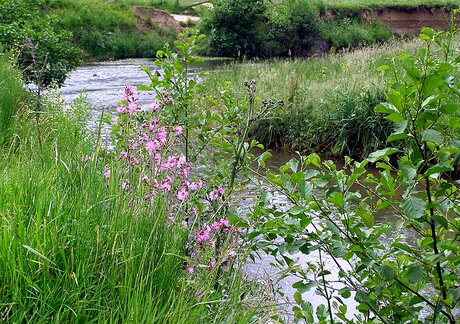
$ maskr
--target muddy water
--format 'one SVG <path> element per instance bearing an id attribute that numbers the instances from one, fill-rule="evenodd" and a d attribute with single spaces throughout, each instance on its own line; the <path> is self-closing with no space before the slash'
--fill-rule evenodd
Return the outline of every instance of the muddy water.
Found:
<path id="1" fill-rule="evenodd" d="M 145 73 L 140 70 L 142 66 L 154 67 L 149 59 L 131 59 L 120 61 L 98 63 L 81 67 L 70 74 L 62 89 L 62 97 L 68 103 L 79 97 L 83 91 L 93 110 L 93 118 L 92 123 L 96 124 L 102 112 L 113 112 L 116 107 L 125 86 L 130 85 L 148 84 L 149 80 Z M 279 281 L 280 271 L 277 267 L 273 266 L 274 258 L 261 252 L 261 258 L 246 264 L 246 272 L 250 278 L 263 281 L 274 293 L 276 303 L 280 304 L 279 308 L 282 316 L 288 319 L 292 319 L 290 310 L 292 306 L 286 298 L 293 300 L 294 290 L 291 285 L 299 279 L 289 276 Z M 248 186 L 242 195 L 239 204 L 243 213 L 249 211 L 259 191 L 255 186 Z M 286 152 L 276 152 L 270 162 L 272 168 L 276 168 L 294 156 Z M 329 281 L 338 279 L 338 267 L 332 260 L 323 255 L 322 259 L 327 269 L 332 273 L 328 277 Z M 309 262 L 316 264 L 320 264 L 320 256 L 314 253 L 308 256 L 300 255 L 293 255 L 292 258 L 297 259 L 301 265 Z M 325 300 L 312 291 L 303 295 L 304 299 L 309 301 L 315 306 L 325 304 Z M 272 191 L 274 203 L 282 209 L 289 207 L 286 199 L 276 191 Z M 153 93 L 140 92 L 140 106 L 150 104 L 153 100 Z M 393 221 L 397 217 L 391 214 L 380 214 L 378 221 Z M 354 314 L 355 302 L 351 298 L 346 300 L 350 315 Z M 211 61 L 204 67 L 208 69 L 221 65 L 223 61 Z M 404 232 L 402 236 L 411 237 L 411 232 Z M 340 265 L 346 268 L 345 264 Z"/>

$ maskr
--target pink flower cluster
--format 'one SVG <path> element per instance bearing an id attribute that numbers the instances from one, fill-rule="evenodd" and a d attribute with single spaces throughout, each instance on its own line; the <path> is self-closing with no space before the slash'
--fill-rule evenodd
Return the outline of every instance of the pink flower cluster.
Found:
<path id="1" fill-rule="evenodd" d="M 123 101 L 124 101 L 123 104 L 117 107 L 116 111 L 121 114 L 129 114 L 131 117 L 135 111 L 141 110 L 140 106 L 138 104 L 138 92 L 136 88 L 132 86 L 128 85 L 130 86 L 126 86 L 122 97 Z"/>
<path id="2" fill-rule="evenodd" d="M 214 190 L 209 193 L 209 200 L 211 201 L 215 201 L 219 196 L 223 196 L 225 192 L 225 189 L 222 187 L 218 187 L 218 188 Z"/>
<path id="3" fill-rule="evenodd" d="M 229 229 L 229 222 L 227 219 L 223 218 L 218 222 L 214 222 L 211 226 L 207 225 L 202 229 L 195 232 L 195 236 L 197 244 L 202 244 L 206 241 L 209 241 L 211 237 L 212 231 L 216 231 L 216 235 L 221 235 L 221 233 L 228 233 Z M 209 243 L 213 244 L 213 240 Z"/>

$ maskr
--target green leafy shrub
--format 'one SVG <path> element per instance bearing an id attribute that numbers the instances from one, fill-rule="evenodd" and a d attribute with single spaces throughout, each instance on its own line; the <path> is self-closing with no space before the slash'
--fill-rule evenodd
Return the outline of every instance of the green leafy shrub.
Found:
<path id="1" fill-rule="evenodd" d="M 380 66 L 379 71 L 384 72 L 388 85 L 384 102 L 375 107 L 375 111 L 393 124 L 393 132 L 387 139 L 387 147 L 372 153 L 361 162 L 346 158 L 343 168 L 330 161 L 324 161 L 316 154 L 299 157 L 280 167 L 278 173 L 268 172 L 266 180 L 289 200 L 291 206 L 286 210 L 276 207 L 267 195 L 263 196 L 253 213 L 254 231 L 250 236 L 262 238 L 256 246 L 267 246 L 266 252 L 277 256 L 276 261 L 289 273 L 300 279 L 293 284 L 296 305 L 292 308 L 296 317 L 307 322 L 371 322 L 394 323 L 425 322 L 454 324 L 458 322 L 460 298 L 458 275 L 460 260 L 460 196 L 456 178 L 450 176 L 460 156 L 460 147 L 456 133 L 460 125 L 459 114 L 460 94 L 458 48 L 452 46 L 453 36 L 460 30 L 454 27 L 446 32 L 436 32 L 429 28 L 423 28 L 420 37 L 424 44 L 415 54 L 404 53 L 395 58 L 396 64 Z M 317 308 L 301 295 L 312 289 L 326 301 Z M 319 256 L 319 262 L 299 263 L 291 257 L 296 253 Z M 355 311 L 351 320 L 348 307 L 355 303 Z M 259 158 L 261 167 L 270 154 L 266 153 Z M 392 220 L 377 219 L 383 213 Z M 392 143 L 403 142 L 400 147 L 391 147 Z M 446 117 L 449 121 L 448 127 L 442 122 Z M 353 298 L 353 304 L 344 301 Z"/>
<path id="2" fill-rule="evenodd" d="M 26 81 L 33 82 L 42 86 L 48 86 L 54 81 L 60 85 L 64 82 L 67 73 L 78 65 L 80 61 L 79 50 L 70 44 L 71 34 L 65 31 L 58 31 L 53 28 L 55 20 L 44 14 L 40 9 L 50 1 L 40 0 L 34 0 L 30 1 L 20 0 L 2 0 L 0 3 L 0 42 L 4 45 L 6 50 L 11 50 L 17 54 L 17 61 L 20 69 L 24 70 L 24 78 Z"/>
<path id="3" fill-rule="evenodd" d="M 164 43 L 172 43 L 176 32 L 172 30 L 164 30 L 157 26 L 150 26 L 146 28 L 137 26 L 137 19 L 132 8 L 128 5 L 115 3 L 110 4 L 100 1 L 77 0 L 79 1 L 56 0 L 52 7 L 52 12 L 59 16 L 56 26 L 62 30 L 71 30 L 73 34 L 72 41 L 75 45 L 83 49 L 86 55 L 91 59 L 119 59 L 137 57 L 154 57 L 157 50 L 161 49 Z"/>
<path id="4" fill-rule="evenodd" d="M 392 33 L 386 28 L 382 26 L 379 22 L 374 20 L 369 24 L 364 24 L 356 18 L 338 17 L 336 19 L 323 21 L 321 25 L 321 36 L 332 44 L 336 49 L 347 48 L 353 48 L 387 41 L 392 38 Z"/>
<path id="5" fill-rule="evenodd" d="M 252 57 L 259 55 L 260 51 L 260 36 L 257 31 L 263 22 L 266 6 L 263 1 L 259 0 L 250 1 L 242 0 L 217 0 L 214 4 L 214 9 L 210 11 L 208 16 L 205 18 L 203 28 L 208 35 L 209 39 L 209 49 L 211 54 L 220 56 L 243 57 L 243 56 Z"/>

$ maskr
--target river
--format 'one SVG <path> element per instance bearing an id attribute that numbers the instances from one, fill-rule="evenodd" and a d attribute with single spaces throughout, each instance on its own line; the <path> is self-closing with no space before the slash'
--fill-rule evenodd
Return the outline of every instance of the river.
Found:
<path id="1" fill-rule="evenodd" d="M 141 69 L 142 65 L 153 67 L 152 61 L 147 59 L 131 59 L 118 61 L 97 63 L 83 66 L 70 73 L 62 89 L 62 98 L 69 104 L 84 92 L 92 108 L 92 123 L 97 123 L 102 112 L 114 112 L 125 86 L 130 85 L 150 84 L 149 78 Z M 245 271 L 251 279 L 264 281 L 265 286 L 273 290 L 275 302 L 279 304 L 280 315 L 289 321 L 292 316 L 290 309 L 293 307 L 285 299 L 292 299 L 295 289 L 291 285 L 300 279 L 291 275 L 279 281 L 279 269 L 272 265 L 274 258 L 261 252 L 261 258 L 254 261 L 248 261 L 245 266 Z M 254 198 L 259 194 L 258 188 L 254 186 L 248 186 L 246 190 L 241 196 L 241 209 L 243 213 L 249 211 L 254 202 Z M 268 161 L 271 168 L 275 168 L 289 160 L 293 156 L 288 152 L 274 152 L 274 157 Z M 323 255 L 322 260 L 328 270 L 332 272 L 328 277 L 332 280 L 338 279 L 338 269 L 332 259 Z M 299 254 L 291 256 L 302 264 L 310 262 L 318 265 L 320 261 L 318 253 L 313 253 L 307 256 Z M 325 303 L 325 299 L 317 295 L 313 290 L 303 294 L 304 300 L 308 300 L 315 306 Z M 151 103 L 153 99 L 153 93 L 142 91 L 139 98 L 141 106 Z M 274 202 L 282 208 L 286 208 L 287 202 L 285 198 L 275 191 L 272 191 Z M 393 221 L 397 217 L 389 213 L 378 215 L 377 221 Z M 348 298 L 347 303 L 349 316 L 354 315 L 356 304 L 352 298 Z M 207 70 L 223 64 L 223 61 L 214 60 L 204 66 Z M 402 236 L 408 238 L 413 237 L 413 233 L 408 230 L 403 230 Z M 282 294 L 275 292 L 280 290 Z"/>

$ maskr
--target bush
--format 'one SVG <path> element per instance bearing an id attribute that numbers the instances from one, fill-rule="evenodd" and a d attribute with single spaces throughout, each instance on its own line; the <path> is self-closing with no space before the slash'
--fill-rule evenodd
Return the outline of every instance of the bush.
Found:
<path id="1" fill-rule="evenodd" d="M 319 23 L 317 7 L 306 0 L 293 0 L 284 2 L 279 5 L 271 6 L 268 12 L 267 36 L 263 45 L 263 56 L 286 56 L 290 55 L 297 56 L 303 56 L 311 49 L 319 35 Z"/>
<path id="2" fill-rule="evenodd" d="M 59 86 L 63 83 L 68 72 L 79 64 L 80 61 L 78 49 L 70 45 L 71 34 L 66 31 L 56 31 L 53 27 L 55 20 L 41 12 L 41 8 L 49 2 L 44 0 L 33 0 L 29 1 L 21 0 L 0 0 L 0 41 L 6 48 L 6 50 L 12 50 L 17 53 L 17 61 L 20 69 L 24 70 L 24 77 L 26 81 L 33 82 L 42 86 L 49 86 L 54 80 Z"/>
<path id="3" fill-rule="evenodd" d="M 266 6 L 263 1 L 257 0 L 253 1 L 239 0 L 217 0 L 215 5 L 209 16 L 205 18 L 203 28 L 210 37 L 209 44 L 211 54 L 220 56 L 243 57 L 243 56 L 252 57 L 257 56 L 260 52 L 260 36 L 257 31 L 262 25 L 266 10 Z"/>
<path id="4" fill-rule="evenodd" d="M 346 48 L 353 48 L 377 43 L 387 41 L 392 38 L 392 34 L 388 29 L 384 27 L 377 21 L 372 21 L 372 23 L 368 25 L 361 22 L 359 20 L 342 17 L 342 18 L 339 17 L 335 20 L 327 20 L 322 23 L 321 30 L 321 37 L 333 44 L 332 45 L 337 49 Z"/>

